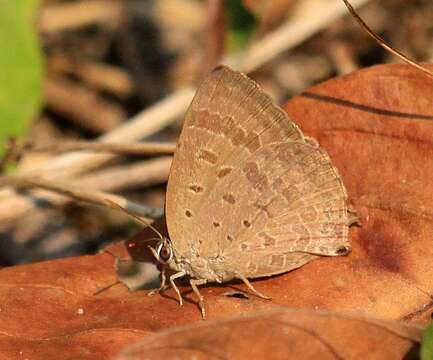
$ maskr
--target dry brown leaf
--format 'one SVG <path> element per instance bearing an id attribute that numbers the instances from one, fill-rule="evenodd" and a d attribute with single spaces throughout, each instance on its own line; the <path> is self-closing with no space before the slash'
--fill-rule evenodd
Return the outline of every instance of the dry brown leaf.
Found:
<path id="1" fill-rule="evenodd" d="M 401 359 L 417 353 L 417 345 L 420 340 L 421 330 L 415 327 L 406 326 L 397 322 L 388 322 L 328 312 L 308 310 L 282 309 L 220 321 L 204 322 L 190 326 L 171 329 L 149 337 L 124 351 L 115 360 L 166 359 L 276 359 L 372 359 Z"/>
<path id="2" fill-rule="evenodd" d="M 214 319 L 284 306 L 334 310 L 349 310 L 385 319 L 403 319 L 424 324 L 432 312 L 433 277 L 431 237 L 433 232 L 433 181 L 433 83 L 422 74 L 404 65 L 388 65 L 366 69 L 322 84 L 291 100 L 285 108 L 307 134 L 314 136 L 329 153 L 344 179 L 351 201 L 362 219 L 362 227 L 350 229 L 353 252 L 347 257 L 318 259 L 295 271 L 271 278 L 254 281 L 254 288 L 273 297 L 271 302 L 252 296 L 248 299 L 221 296 L 230 289 L 227 285 L 203 287 L 208 319 Z M 121 284 L 109 287 L 117 281 L 112 253 L 125 257 L 125 249 L 113 246 L 107 253 L 0 269 L 0 359 L 109 359 L 124 347 L 157 331 L 202 320 L 194 297 L 188 287 L 181 288 L 187 301 L 180 309 L 173 290 L 150 297 L 141 291 L 130 292 Z M 383 350 L 395 355 L 393 345 L 385 346 Z M 235 283 L 228 285 L 245 291 L 244 285 Z M 147 228 L 141 236 L 155 236 Z"/>
<path id="3" fill-rule="evenodd" d="M 316 138 L 329 153 L 340 172 L 346 185 L 350 201 L 360 216 L 363 227 L 352 231 L 353 250 L 351 255 L 334 265 L 327 266 L 333 259 L 322 259 L 288 278 L 294 284 L 302 279 L 309 279 L 303 285 L 310 288 L 320 280 L 320 288 L 313 297 L 304 292 L 297 292 L 300 304 L 331 308 L 358 309 L 371 315 L 393 319 L 400 318 L 425 320 L 429 319 L 432 309 L 433 278 L 431 236 L 433 229 L 433 184 L 431 176 L 433 169 L 433 81 L 422 73 L 406 65 L 384 65 L 370 68 L 327 82 L 312 88 L 288 103 L 285 109 L 306 133 Z M 303 270 L 315 275 L 306 277 Z"/>

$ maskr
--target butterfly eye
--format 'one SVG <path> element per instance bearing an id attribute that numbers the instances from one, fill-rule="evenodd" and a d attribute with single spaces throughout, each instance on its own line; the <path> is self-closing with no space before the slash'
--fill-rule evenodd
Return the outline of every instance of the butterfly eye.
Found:
<path id="1" fill-rule="evenodd" d="M 158 249 L 158 257 L 161 262 L 166 263 L 170 261 L 171 261 L 172 257 L 173 256 L 171 246 L 168 244 L 164 243 L 160 245 Z"/>

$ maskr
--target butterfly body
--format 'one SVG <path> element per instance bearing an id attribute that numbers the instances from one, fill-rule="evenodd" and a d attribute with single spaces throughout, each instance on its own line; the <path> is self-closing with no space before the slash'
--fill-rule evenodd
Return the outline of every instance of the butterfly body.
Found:
<path id="1" fill-rule="evenodd" d="M 189 277 L 197 279 L 204 279 L 208 282 L 215 282 L 220 283 L 230 281 L 235 277 L 235 274 L 227 270 L 227 266 L 223 257 L 207 258 L 202 257 L 198 254 L 187 256 L 188 257 L 174 254 L 174 259 L 169 265 L 170 268 L 175 271 L 184 271 Z"/>
<path id="2" fill-rule="evenodd" d="M 182 298 L 174 282 L 176 278 L 187 276 L 194 291 L 200 299 L 199 303 L 204 317 L 203 299 L 196 286 L 210 282 L 225 282 L 239 278 L 257 295 L 266 298 L 249 283 L 248 278 L 255 278 L 283 273 L 299 267 L 319 256 L 337 256 L 349 253 L 348 229 L 351 219 L 347 206 L 347 194 L 342 180 L 327 154 L 316 141 L 304 136 L 299 128 L 288 117 L 255 83 L 244 75 L 225 67 L 219 67 L 208 76 L 199 88 L 187 113 L 169 175 L 166 200 L 166 216 L 169 239 L 162 239 L 157 250 L 152 250 L 156 258 L 176 272 L 169 278 L 182 304 Z"/>

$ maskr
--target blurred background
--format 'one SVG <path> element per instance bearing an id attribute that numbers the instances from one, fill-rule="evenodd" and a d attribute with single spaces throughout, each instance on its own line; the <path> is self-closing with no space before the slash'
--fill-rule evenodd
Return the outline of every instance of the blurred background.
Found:
<path id="1" fill-rule="evenodd" d="M 11 174 L 34 170 L 37 175 L 53 181 L 66 180 L 83 189 L 115 193 L 157 209 L 163 208 L 171 155 L 145 156 L 112 156 L 96 163 L 90 158 L 79 158 L 74 162 L 64 154 L 29 151 L 11 154 L 11 137 L 19 145 L 30 141 L 34 146 L 78 140 L 95 140 L 99 137 L 126 142 L 133 138 L 175 143 L 181 127 L 185 108 L 197 83 L 222 59 L 247 72 L 280 104 L 315 84 L 375 64 L 401 62 L 370 39 L 349 14 L 341 0 L 207 0 L 2 0 L 0 4 L 0 150 L 2 174 Z M 107 243 L 126 239 L 140 228 L 119 212 L 78 202 L 42 191 L 23 189 L 14 190 L 3 186 L 0 190 L 0 267 L 95 252 Z M 372 29 L 394 47 L 417 61 L 431 62 L 433 58 L 433 1 L 427 0 L 352 0 L 359 14 Z M 122 128 L 135 121 L 141 125 L 124 136 Z"/>

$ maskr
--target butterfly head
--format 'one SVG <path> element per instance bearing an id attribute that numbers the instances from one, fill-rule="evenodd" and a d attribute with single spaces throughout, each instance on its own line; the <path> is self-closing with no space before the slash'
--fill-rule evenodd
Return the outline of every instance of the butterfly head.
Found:
<path id="1" fill-rule="evenodd" d="M 155 248 L 150 248 L 153 254 L 157 261 L 165 265 L 170 263 L 173 259 L 174 254 L 172 245 L 169 239 L 165 237 L 162 237 Z"/>

